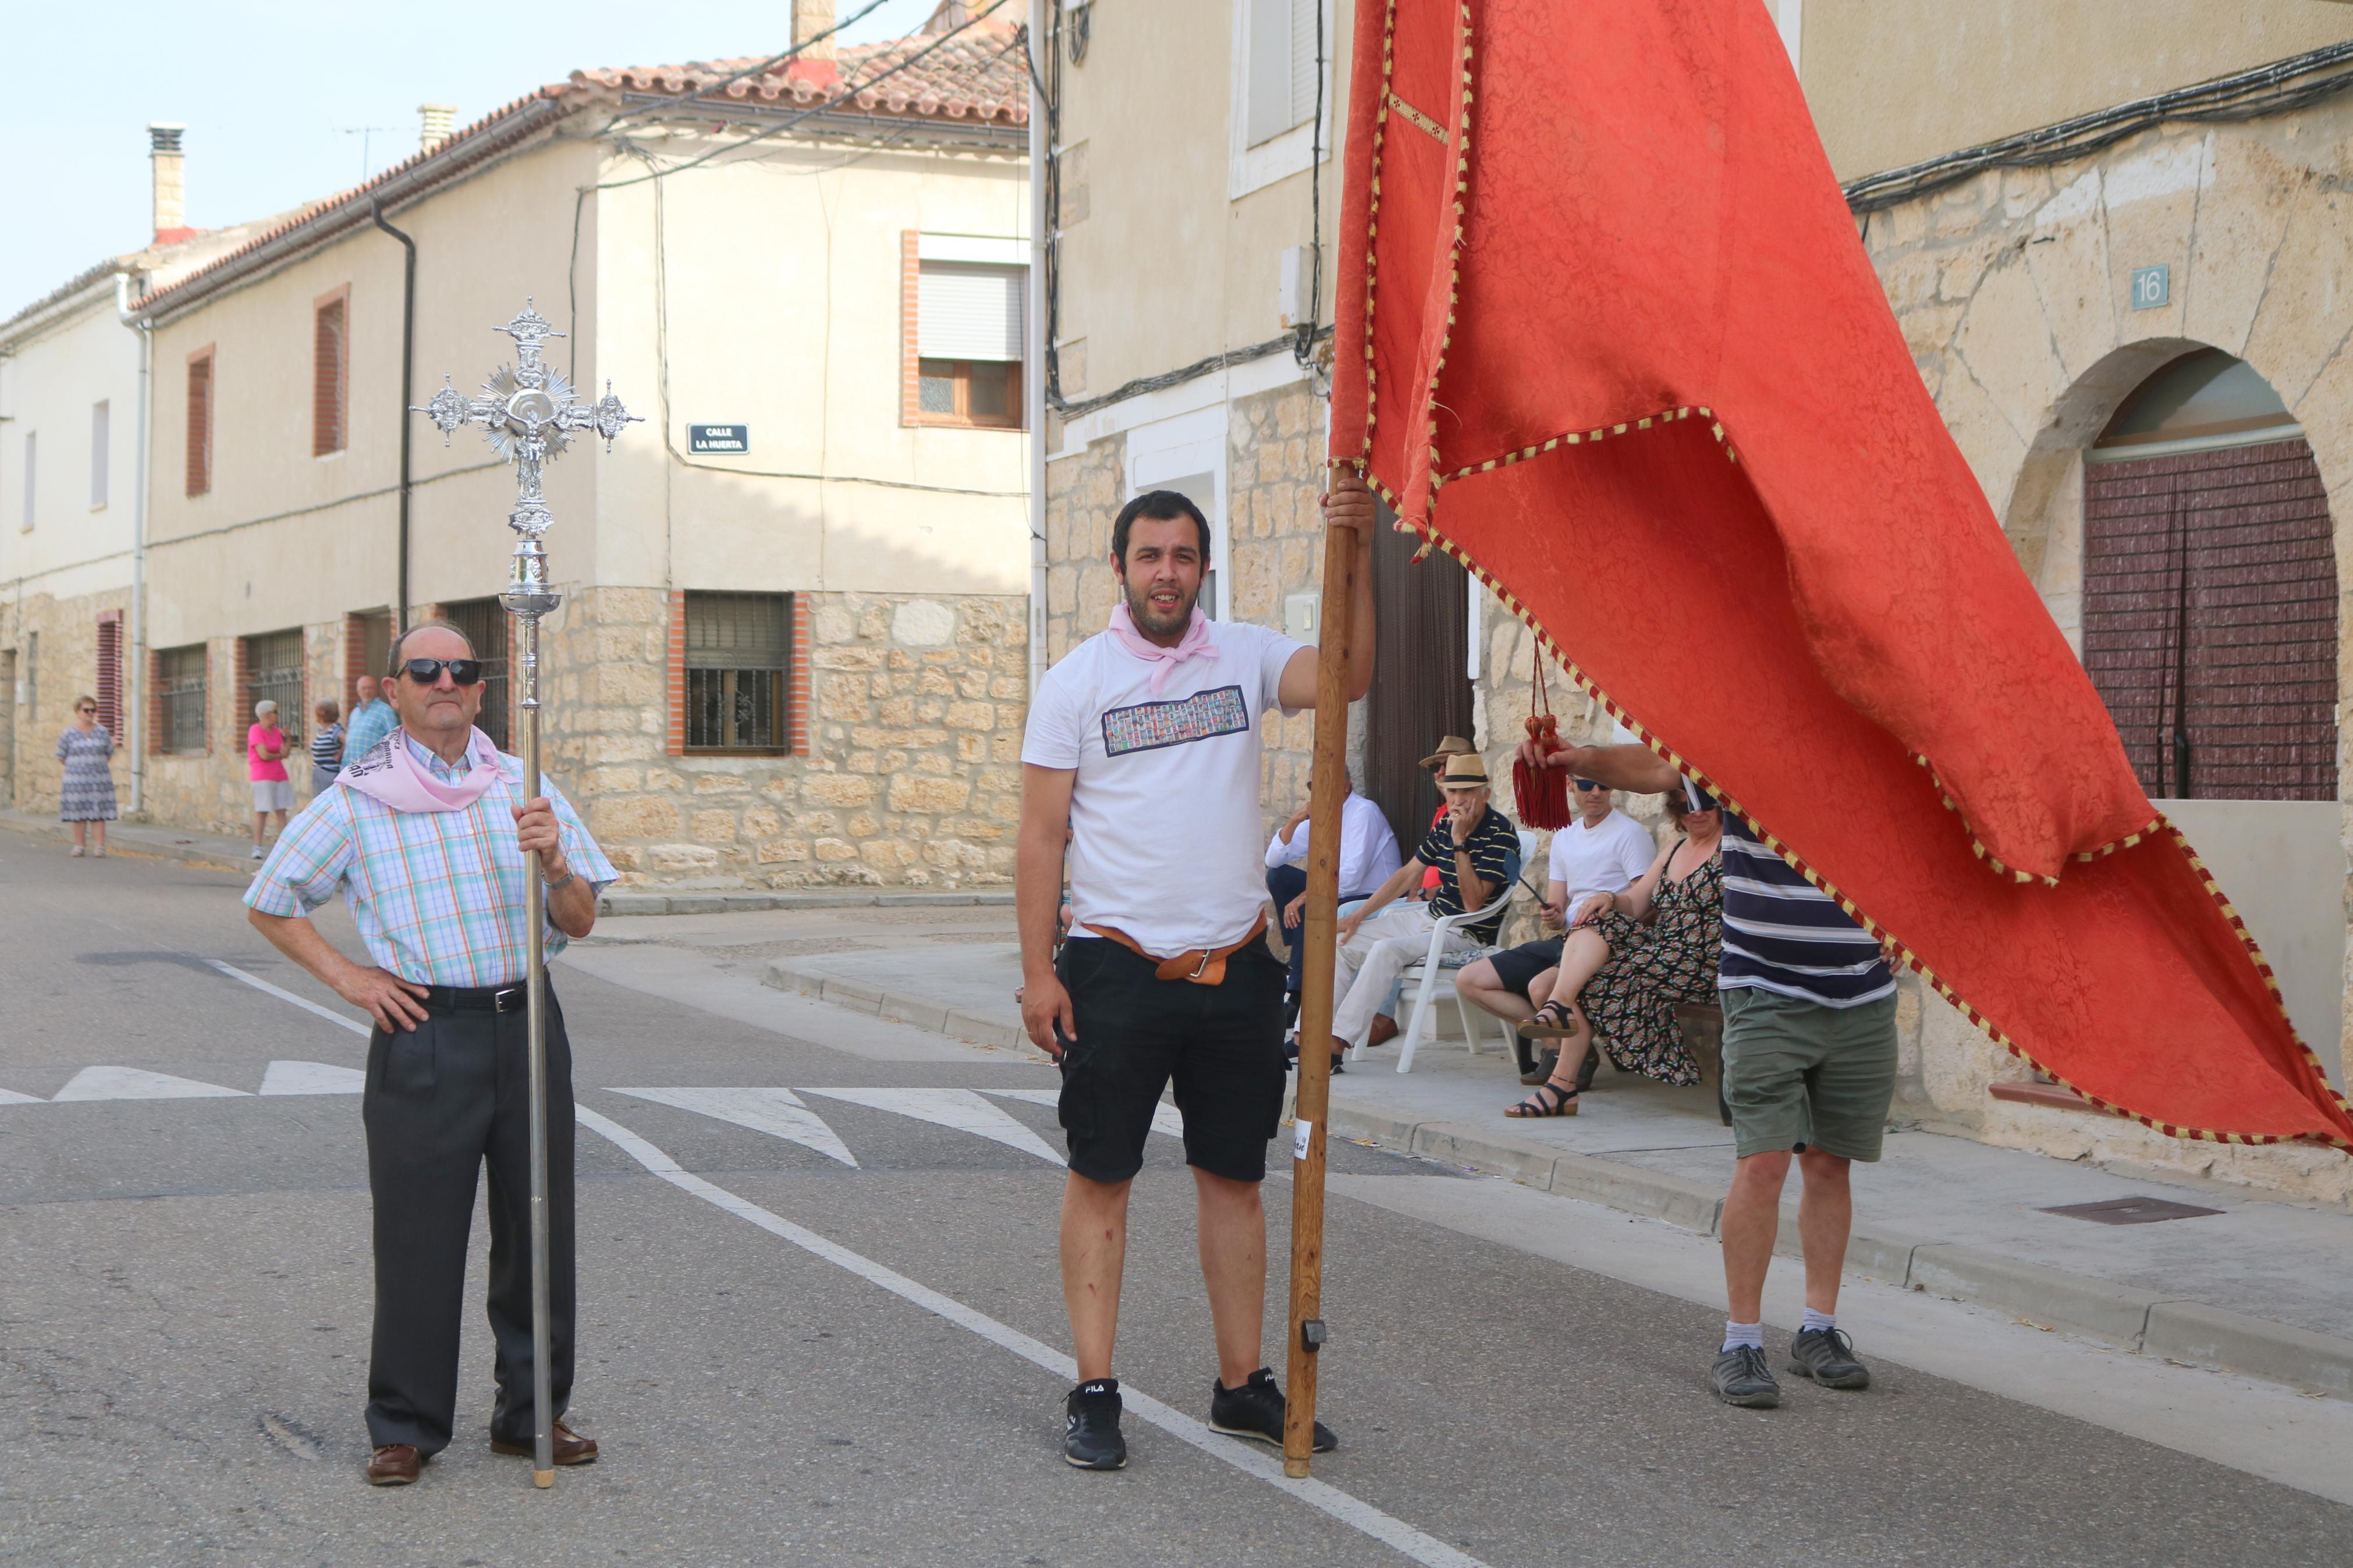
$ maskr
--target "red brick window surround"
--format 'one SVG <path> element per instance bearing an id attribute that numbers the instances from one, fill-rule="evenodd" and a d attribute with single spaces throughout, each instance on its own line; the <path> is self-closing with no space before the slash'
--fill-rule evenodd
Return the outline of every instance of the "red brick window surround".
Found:
<path id="1" fill-rule="evenodd" d="M 123 667 L 123 613 L 118 609 L 99 614 L 96 626 L 97 667 L 94 684 L 99 710 L 98 721 L 120 746 L 124 739 L 122 721 Z"/>
<path id="2" fill-rule="evenodd" d="M 321 457 L 343 451 L 348 444 L 347 416 L 349 342 L 348 321 L 348 288 L 347 284 L 313 300 L 312 456 Z"/>
<path id="3" fill-rule="evenodd" d="M 212 487 L 214 416 L 216 384 L 215 346 L 209 344 L 187 356 L 185 460 L 185 494 L 191 499 L 208 494 Z"/>
<path id="4" fill-rule="evenodd" d="M 797 595 L 672 591 L 668 642 L 669 753 L 696 754 L 806 755 L 807 751 L 808 632 Z"/>
<path id="5" fill-rule="evenodd" d="M 1025 426 L 1024 369 L 1028 273 L 1024 241 L 902 232 L 901 237 L 902 425 L 1019 430 Z"/>

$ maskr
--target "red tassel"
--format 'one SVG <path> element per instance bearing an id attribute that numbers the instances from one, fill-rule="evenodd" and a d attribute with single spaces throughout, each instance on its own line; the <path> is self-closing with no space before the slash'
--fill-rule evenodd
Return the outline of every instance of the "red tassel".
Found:
<path id="1" fill-rule="evenodd" d="M 1526 827 L 1556 831 L 1568 826 L 1572 820 L 1566 770 L 1549 767 L 1531 768 L 1525 761 L 1514 758 L 1513 776 L 1519 820 Z M 1527 733 L 1546 752 L 1560 750 L 1556 721 L 1550 711 L 1539 650 L 1535 660 L 1532 705 L 1535 710 L 1524 722 Z"/>

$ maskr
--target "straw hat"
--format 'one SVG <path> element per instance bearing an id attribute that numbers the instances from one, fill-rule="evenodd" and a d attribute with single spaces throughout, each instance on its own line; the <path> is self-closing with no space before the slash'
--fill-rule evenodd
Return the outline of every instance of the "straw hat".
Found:
<path id="1" fill-rule="evenodd" d="M 1431 768 L 1455 755 L 1474 752 L 1474 748 L 1471 742 L 1458 735 L 1449 734 L 1442 737 L 1435 752 L 1420 760 L 1419 765 L 1425 770 Z"/>
<path id="2" fill-rule="evenodd" d="M 1448 756 L 1446 760 L 1446 771 L 1440 783 L 1442 788 L 1484 787 L 1490 784 L 1488 771 L 1482 757 L 1474 752 Z"/>

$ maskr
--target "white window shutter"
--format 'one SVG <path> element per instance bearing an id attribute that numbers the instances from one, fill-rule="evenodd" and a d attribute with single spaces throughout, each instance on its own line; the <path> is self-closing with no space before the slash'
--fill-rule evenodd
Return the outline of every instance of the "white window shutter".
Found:
<path id="1" fill-rule="evenodd" d="M 1254 146 L 1271 139 L 1293 126 L 1293 41 L 1298 0 L 1249 0 L 1248 53 L 1246 76 L 1245 144 Z"/>
<path id="2" fill-rule="evenodd" d="M 920 264 L 917 311 L 918 353 L 922 358 L 976 361 L 1020 361 L 1023 357 L 1026 268 L 969 263 L 924 261 Z"/>
<path id="3" fill-rule="evenodd" d="M 1289 89 L 1290 112 L 1285 129 L 1305 122 L 1314 116 L 1315 107 L 1317 8 L 1322 0 L 1282 0 L 1289 9 L 1290 33 Z"/>

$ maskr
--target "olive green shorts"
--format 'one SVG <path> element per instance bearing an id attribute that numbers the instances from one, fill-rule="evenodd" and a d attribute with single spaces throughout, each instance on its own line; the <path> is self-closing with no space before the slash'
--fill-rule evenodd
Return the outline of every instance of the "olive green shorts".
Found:
<path id="1" fill-rule="evenodd" d="M 1878 1161 L 1898 1068 L 1894 995 L 1849 1008 L 1836 1008 L 1755 989 L 1723 991 L 1723 1088 L 1735 1131 L 1736 1156 L 1811 1148 L 1849 1160 Z"/>

